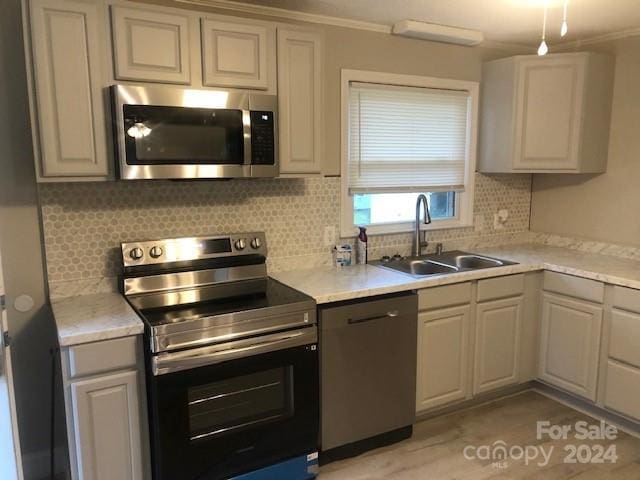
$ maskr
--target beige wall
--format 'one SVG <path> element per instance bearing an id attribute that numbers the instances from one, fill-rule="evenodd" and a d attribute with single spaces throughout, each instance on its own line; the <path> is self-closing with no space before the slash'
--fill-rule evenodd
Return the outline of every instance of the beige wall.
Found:
<path id="1" fill-rule="evenodd" d="M 632 37 L 600 45 L 589 49 L 610 52 L 616 55 L 616 66 L 608 165 L 606 173 L 594 176 L 570 175 L 534 175 L 532 202 L 531 230 L 567 236 L 574 236 L 614 243 L 640 246 L 640 218 L 638 214 L 640 203 L 640 91 L 640 37 Z"/>
<path id="2" fill-rule="evenodd" d="M 7 316 L 12 343 L 12 359 L 19 431 L 22 450 L 25 479 L 45 478 L 49 467 L 49 442 L 51 398 L 51 359 L 49 350 L 56 346 L 55 328 L 47 299 L 38 203 L 30 129 L 20 4 L 18 0 L 3 1 L 0 10 L 0 245 L 7 299 Z M 24 313 L 14 308 L 14 300 L 21 295 L 33 297 L 34 307 Z M 58 409 L 58 434 L 63 434 L 60 424 L 61 417 Z M 58 435 L 58 446 L 65 438 Z"/>

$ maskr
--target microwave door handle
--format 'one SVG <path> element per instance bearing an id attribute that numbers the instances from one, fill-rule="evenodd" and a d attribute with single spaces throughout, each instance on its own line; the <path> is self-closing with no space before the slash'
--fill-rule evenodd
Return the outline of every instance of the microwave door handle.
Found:
<path id="1" fill-rule="evenodd" d="M 211 365 L 234 359 L 244 358 L 255 355 L 317 343 L 317 331 L 315 327 L 306 328 L 264 336 L 260 339 L 245 339 L 212 346 L 172 353 L 161 353 L 152 359 L 152 366 L 153 374 L 157 376 L 207 365 Z"/>
<path id="2" fill-rule="evenodd" d="M 252 161 L 252 146 L 251 136 L 252 132 L 251 125 L 251 117 L 250 110 L 246 109 L 242 110 L 243 134 L 244 165 L 251 165 Z"/>

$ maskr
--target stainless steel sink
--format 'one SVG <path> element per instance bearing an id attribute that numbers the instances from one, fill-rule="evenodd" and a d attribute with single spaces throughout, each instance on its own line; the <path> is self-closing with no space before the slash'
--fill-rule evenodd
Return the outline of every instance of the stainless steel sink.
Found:
<path id="1" fill-rule="evenodd" d="M 421 276 L 441 274 L 446 273 L 453 273 L 459 270 L 457 267 L 436 262 L 428 260 L 412 259 L 414 260 L 408 259 L 408 261 L 402 262 L 403 261 L 398 262 L 400 266 L 399 270 L 409 274 Z"/>
<path id="2" fill-rule="evenodd" d="M 478 269 L 496 267 L 505 265 L 504 261 L 488 257 L 471 254 L 461 254 L 450 257 L 450 259 L 454 265 L 460 269 Z"/>
<path id="3" fill-rule="evenodd" d="M 429 255 L 418 257 L 410 257 L 394 258 L 371 262 L 373 265 L 398 271 L 414 276 L 420 277 L 453 273 L 510 265 L 514 265 L 516 263 L 490 257 L 459 251 L 454 251 L 436 255 Z"/>

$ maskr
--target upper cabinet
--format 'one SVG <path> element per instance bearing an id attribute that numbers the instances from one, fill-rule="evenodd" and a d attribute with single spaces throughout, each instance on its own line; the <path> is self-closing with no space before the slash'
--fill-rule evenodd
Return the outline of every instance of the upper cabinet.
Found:
<path id="1" fill-rule="evenodd" d="M 35 137 L 38 178 L 43 181 L 64 177 L 84 177 L 91 178 L 107 176 L 109 172 L 106 133 L 107 118 L 103 92 L 104 82 L 103 67 L 106 26 L 102 3 L 88 0 L 30 0 L 30 13 L 31 41 L 33 60 L 34 105 L 37 112 L 33 122 Z"/>
<path id="2" fill-rule="evenodd" d="M 121 80 L 145 81 L 182 84 L 191 84 L 190 53 L 191 48 L 189 30 L 190 20 L 189 16 L 148 9 L 118 6 L 112 6 L 113 49 L 114 55 L 115 78 Z"/>
<path id="3" fill-rule="evenodd" d="M 115 167 L 110 113 L 111 107 L 108 87 L 120 83 L 152 83 L 187 86 L 196 89 L 234 89 L 279 96 L 278 117 L 280 171 L 284 177 L 321 175 L 324 139 L 323 132 L 323 39 L 320 33 L 295 27 L 281 29 L 278 23 L 116 0 L 27 0 L 30 30 L 26 32 L 32 81 L 30 93 L 38 182 L 113 180 Z"/>
<path id="4" fill-rule="evenodd" d="M 600 173 L 606 171 L 613 84 L 613 59 L 608 55 L 589 53 L 573 53 L 543 56 L 517 56 L 486 63 L 483 68 L 482 112 L 480 139 L 479 171 L 490 173 Z"/>
<path id="5" fill-rule="evenodd" d="M 206 15 L 196 12 L 145 6 L 133 6 L 118 4 L 111 7 L 114 64 L 116 80 L 190 85 L 196 88 L 216 87 L 258 90 L 276 94 L 276 24 L 219 15 Z"/>
<path id="6" fill-rule="evenodd" d="M 201 22 L 203 78 L 203 86 L 219 86 L 267 90 L 269 86 L 269 65 L 275 64 L 275 28 L 262 25 L 239 23 L 204 17 Z"/>
<path id="7" fill-rule="evenodd" d="M 322 38 L 320 34 L 306 31 L 278 29 L 278 76 L 280 160 L 280 171 L 282 175 L 299 174 L 320 174 L 322 170 L 323 140 L 323 90 L 322 86 L 323 70 L 323 57 Z"/>

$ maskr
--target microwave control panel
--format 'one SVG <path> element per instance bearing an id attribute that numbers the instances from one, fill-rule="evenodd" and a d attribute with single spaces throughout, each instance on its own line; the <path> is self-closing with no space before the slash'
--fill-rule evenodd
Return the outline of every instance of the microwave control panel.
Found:
<path id="1" fill-rule="evenodd" d="M 250 111 L 251 125 L 251 155 L 252 159 L 251 163 L 255 165 L 275 165 L 275 135 L 274 112 L 270 111 Z"/>

